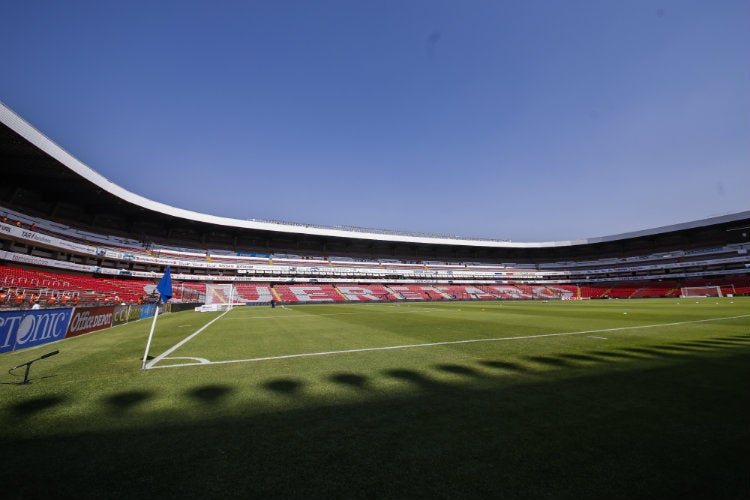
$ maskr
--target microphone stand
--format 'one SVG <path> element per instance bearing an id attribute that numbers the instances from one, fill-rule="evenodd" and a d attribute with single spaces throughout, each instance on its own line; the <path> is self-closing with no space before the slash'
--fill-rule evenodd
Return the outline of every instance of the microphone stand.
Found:
<path id="1" fill-rule="evenodd" d="M 41 356 L 40 357 L 14 367 L 9 370 L 9 373 L 23 366 L 26 366 L 26 368 L 23 382 L 19 382 L 18 385 L 30 384 L 31 382 L 28 377 L 29 377 L 30 365 L 36 361 L 50 357 L 59 353 L 59 349 Z"/>

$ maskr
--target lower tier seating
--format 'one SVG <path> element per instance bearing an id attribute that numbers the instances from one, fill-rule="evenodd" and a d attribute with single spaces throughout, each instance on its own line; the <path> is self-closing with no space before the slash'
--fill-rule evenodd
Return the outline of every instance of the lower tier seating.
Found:
<path id="1" fill-rule="evenodd" d="M 681 287 L 719 286 L 724 295 L 750 295 L 750 276 L 718 279 L 652 282 L 647 281 L 603 284 L 598 283 L 578 285 L 562 284 L 547 285 L 515 283 L 487 285 L 401 284 L 302 283 L 282 284 L 244 282 L 235 284 L 236 295 L 234 302 L 266 304 L 272 300 L 289 303 L 361 301 L 394 301 L 398 300 L 421 301 L 517 299 L 625 299 L 647 297 L 679 297 Z M 28 307 L 35 302 L 49 306 L 80 304 L 103 304 L 136 303 L 148 300 L 149 291 L 159 281 L 118 277 L 101 277 L 78 275 L 42 270 L 32 270 L 0 264 L 0 307 Z M 173 298 L 178 301 L 193 302 L 204 302 L 207 291 L 206 283 L 173 281 Z M 217 296 L 215 302 L 229 302 L 229 297 Z M 212 293 L 227 295 L 218 287 L 212 287 Z"/>

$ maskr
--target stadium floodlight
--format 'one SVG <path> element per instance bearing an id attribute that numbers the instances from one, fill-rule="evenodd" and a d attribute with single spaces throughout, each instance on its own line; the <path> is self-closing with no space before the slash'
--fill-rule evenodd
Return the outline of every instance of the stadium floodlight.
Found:
<path id="1" fill-rule="evenodd" d="M 35 362 L 55 355 L 59 353 L 59 349 L 54 351 L 46 354 L 25 363 L 23 363 L 12 368 L 7 372 L 13 376 L 13 371 L 23 366 L 27 366 L 26 367 L 25 373 L 23 381 L 17 384 L 20 385 L 30 384 L 32 382 L 28 379 L 31 364 Z"/>

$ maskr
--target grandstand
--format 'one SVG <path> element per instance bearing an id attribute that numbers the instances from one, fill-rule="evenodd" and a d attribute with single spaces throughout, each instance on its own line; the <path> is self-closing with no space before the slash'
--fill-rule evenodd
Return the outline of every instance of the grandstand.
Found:
<path id="1" fill-rule="evenodd" d="M 12 497 L 37 498 L 55 491 L 59 497 L 121 498 L 286 498 L 557 497 L 562 498 L 657 497 L 746 498 L 747 428 L 747 299 L 709 299 L 694 307 L 672 300 L 636 300 L 643 298 L 677 298 L 690 289 L 712 296 L 750 295 L 750 211 L 640 232 L 581 241 L 526 243 L 251 220 L 241 221 L 180 210 L 136 196 L 97 175 L 0 104 L 0 155 L 3 159 L 0 198 L 0 320 L 5 327 L 0 350 L 9 372 L 59 352 L 26 352 L 65 338 L 61 351 L 31 385 L 6 381 L 3 387 L 4 441 L 15 451 L 0 474 Z M 127 322 L 156 317 L 158 297 L 152 290 L 170 268 L 173 295 L 167 307 L 192 310 L 164 316 L 152 350 L 141 350 L 147 325 Z M 91 321 L 108 332 L 81 337 Z M 273 310 L 254 307 L 277 303 L 286 306 Z"/>
<path id="2" fill-rule="evenodd" d="M 445 261 L 415 262 L 319 257 L 284 254 L 252 255 L 216 253 L 217 257 L 207 261 L 203 250 L 177 249 L 152 245 L 147 249 L 135 246 L 108 246 L 101 244 L 106 236 L 85 243 L 63 232 L 48 232 L 43 229 L 52 226 L 48 220 L 34 219 L 35 231 L 7 223 L 1 223 L 4 245 L 0 255 L 6 263 L 0 266 L 0 287 L 38 295 L 43 299 L 52 294 L 65 293 L 78 297 L 83 303 L 136 303 L 147 299 L 146 287 L 154 284 L 167 264 L 175 269 L 176 290 L 174 301 L 201 301 L 204 297 L 206 283 L 235 283 L 239 300 L 249 304 L 267 303 L 272 299 L 290 303 L 395 300 L 600 299 L 678 296 L 681 287 L 716 285 L 722 287 L 723 295 L 741 295 L 749 292 L 747 245 L 729 245 L 699 252 L 699 260 L 682 252 L 646 255 L 614 262 L 610 259 L 569 263 L 547 263 L 530 267 L 506 263 L 478 264 Z M 8 300 L 5 307 L 18 305 Z M 14 218 L 19 215 L 6 209 Z"/>
<path id="3" fill-rule="evenodd" d="M 625 258 L 536 263 L 476 263 L 444 261 L 404 261 L 393 259 L 307 256 L 284 253 L 254 254 L 216 250 L 208 261 L 204 249 L 177 248 L 152 244 L 147 247 L 122 241 L 114 245 L 103 244 L 114 237 L 93 234 L 85 241 L 79 231 L 62 230 L 51 221 L 24 215 L 20 226 L 13 222 L 22 219 L 22 214 L 4 207 L 6 222 L 1 222 L 3 245 L 0 255 L 0 288 L 25 291 L 28 298 L 35 294 L 44 299 L 52 294 L 67 293 L 85 303 L 136 303 L 147 300 L 146 288 L 154 283 L 167 265 L 173 266 L 176 284 L 175 301 L 203 301 L 206 283 L 235 283 L 239 299 L 249 304 L 267 303 L 272 299 L 288 303 L 396 300 L 604 299 L 651 297 L 677 297 L 681 287 L 720 285 L 724 295 L 741 295 L 750 292 L 748 244 L 732 243 L 691 252 L 683 251 L 658 252 Z M 4 307 L 19 306 L 12 301 L 5 300 Z"/>
<path id="4" fill-rule="evenodd" d="M 25 297 L 37 296 L 43 305 L 49 296 L 66 295 L 83 304 L 148 302 L 148 289 L 170 265 L 175 283 L 174 302 L 204 302 L 207 284 L 234 284 L 238 302 L 261 305 L 274 300 L 291 303 L 366 301 L 527 300 L 627 299 L 646 297 L 678 297 L 681 287 L 720 286 L 724 296 L 750 294 L 750 211 L 645 231 L 586 240 L 523 244 L 499 239 L 485 240 L 348 227 L 321 227 L 282 222 L 230 219 L 182 210 L 140 197 L 115 185 L 71 156 L 6 107 L 0 105 L 0 153 L 3 157 L 4 181 L 0 189 L 0 287 L 6 291 L 3 307 L 22 307 L 9 298 L 21 291 Z"/>

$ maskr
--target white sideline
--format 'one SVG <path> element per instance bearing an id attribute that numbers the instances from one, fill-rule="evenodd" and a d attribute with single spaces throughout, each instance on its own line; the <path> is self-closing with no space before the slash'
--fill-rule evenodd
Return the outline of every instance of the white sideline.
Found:
<path id="1" fill-rule="evenodd" d="M 571 332 L 564 332 L 522 336 L 462 340 L 378 347 L 308 353 L 304 353 L 234 360 L 212 361 L 202 358 L 189 358 L 201 360 L 196 363 L 186 363 L 158 366 L 153 365 L 163 359 L 223 316 L 227 312 L 216 318 L 196 332 L 147 364 L 146 368 L 170 368 L 201 365 L 211 365 L 265 361 L 284 359 L 343 354 L 413 348 L 485 342 L 493 342 L 539 338 L 588 334 L 629 330 L 636 330 L 720 321 L 750 317 L 750 314 L 726 317 L 647 325 L 633 326 Z"/>

